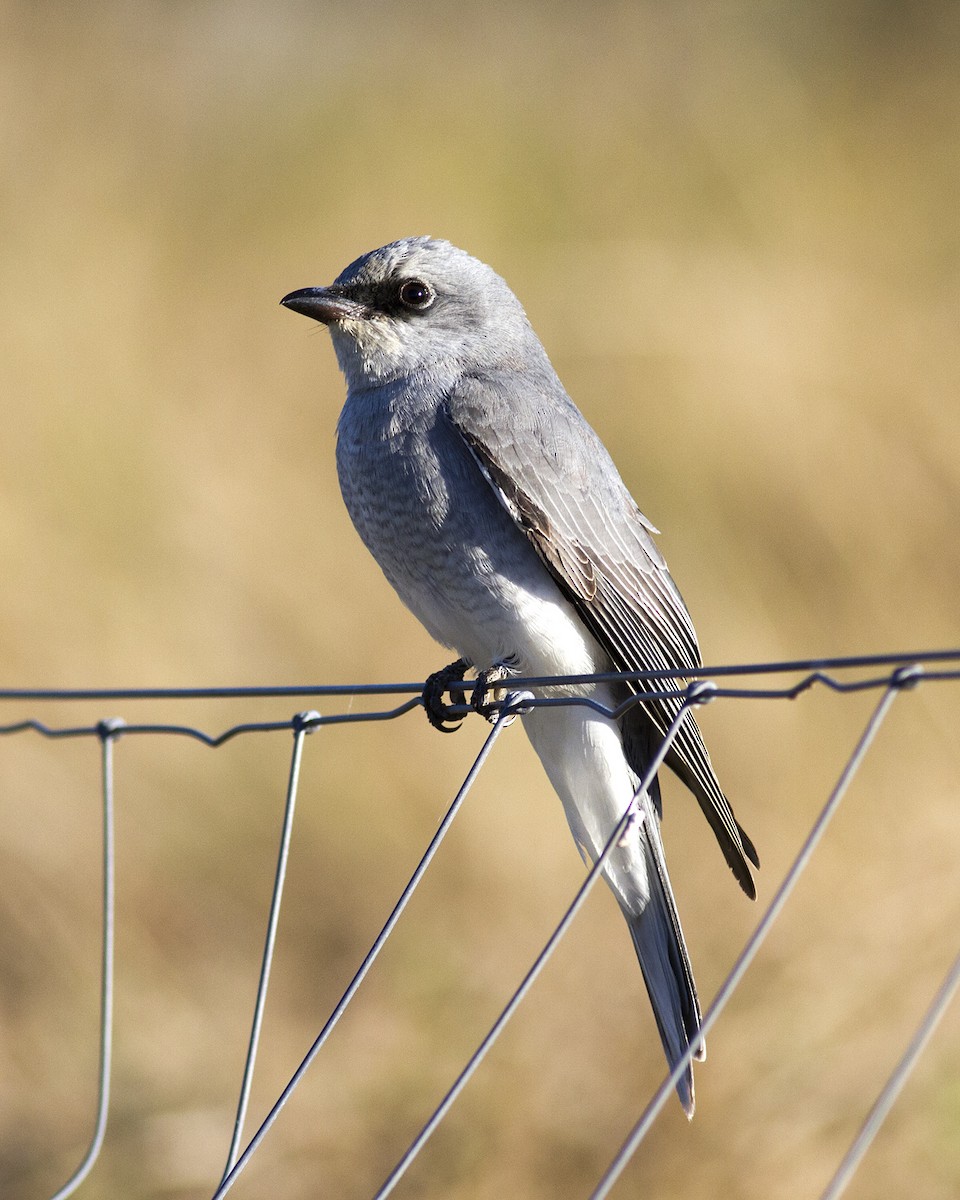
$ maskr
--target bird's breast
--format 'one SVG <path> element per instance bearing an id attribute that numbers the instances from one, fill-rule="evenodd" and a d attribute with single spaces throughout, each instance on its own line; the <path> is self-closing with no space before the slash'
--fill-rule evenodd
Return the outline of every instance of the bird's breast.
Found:
<path id="1" fill-rule="evenodd" d="M 358 533 L 405 604 L 437 640 L 453 648 L 480 668 L 511 655 L 525 674 L 586 673 L 607 660 L 553 580 L 525 534 L 515 524 L 481 471 L 457 429 L 439 413 L 409 415 L 390 405 L 374 405 L 365 395 L 361 404 L 348 401 L 338 426 L 337 467 L 344 501 Z"/>

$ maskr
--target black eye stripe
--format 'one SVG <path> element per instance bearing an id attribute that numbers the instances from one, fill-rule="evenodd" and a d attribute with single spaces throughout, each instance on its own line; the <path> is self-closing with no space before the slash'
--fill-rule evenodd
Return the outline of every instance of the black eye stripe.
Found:
<path id="1" fill-rule="evenodd" d="M 423 281 L 418 279 L 407 279 L 400 286 L 397 293 L 400 303 L 406 308 L 412 311 L 422 311 L 430 307 L 434 300 L 435 295 L 431 287 Z"/>

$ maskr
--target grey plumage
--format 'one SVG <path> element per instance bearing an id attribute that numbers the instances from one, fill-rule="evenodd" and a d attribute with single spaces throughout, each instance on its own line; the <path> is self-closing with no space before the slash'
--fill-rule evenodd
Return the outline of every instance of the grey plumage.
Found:
<path id="1" fill-rule="evenodd" d="M 328 325 L 349 392 L 338 425 L 337 466 L 345 503 L 360 535 L 402 599 L 434 637 L 481 671 L 500 663 L 525 676 L 698 667 L 701 658 L 689 614 L 651 535 L 657 532 L 637 508 L 602 443 L 566 394 L 514 294 L 492 269 L 446 242 L 412 237 L 370 252 L 346 268 L 331 287 L 294 291 L 281 303 Z M 585 708 L 536 709 L 524 718 L 524 726 L 559 796 L 581 853 L 594 860 L 625 810 L 658 740 L 678 711 L 679 702 L 650 699 L 615 723 Z M 700 1013 L 693 976 L 666 868 L 659 828 L 661 809 L 659 783 L 638 799 L 638 817 L 606 866 L 605 876 L 627 919 L 668 1059 L 672 1064 L 698 1035 Z M 747 895 L 756 895 L 750 868 L 760 861 L 719 786 L 696 722 L 689 714 L 665 761 L 697 798 L 731 869 Z M 626 684 L 582 686 L 581 691 L 615 707 L 628 694 Z M 691 1069 L 677 1086 L 688 1116 L 694 1109 Z"/>

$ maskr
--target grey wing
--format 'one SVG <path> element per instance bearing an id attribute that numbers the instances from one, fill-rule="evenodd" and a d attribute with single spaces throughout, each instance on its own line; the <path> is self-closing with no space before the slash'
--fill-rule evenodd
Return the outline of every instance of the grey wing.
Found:
<path id="1" fill-rule="evenodd" d="M 651 535 L 655 530 L 638 509 L 601 442 L 552 374 L 517 373 L 490 378 L 464 378 L 448 398 L 448 415 L 466 441 L 485 476 L 617 669 L 631 671 L 695 669 L 701 662 L 696 635 L 685 604 Z M 756 891 L 748 863 L 759 866 L 758 855 L 721 790 L 695 718 L 688 712 L 665 761 L 695 795 L 739 884 L 752 899 Z M 663 735 L 682 705 L 678 699 L 649 699 L 642 707 L 658 732 Z M 642 693 L 652 687 L 635 684 L 634 690 Z"/>

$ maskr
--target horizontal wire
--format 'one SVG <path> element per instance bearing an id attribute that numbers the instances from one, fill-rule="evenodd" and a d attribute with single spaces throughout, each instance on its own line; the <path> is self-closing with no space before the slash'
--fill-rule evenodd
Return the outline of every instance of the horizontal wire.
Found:
<path id="1" fill-rule="evenodd" d="M 891 686 L 905 666 L 920 668 L 920 660 L 896 657 L 897 668 L 885 674 L 844 682 L 818 669 L 790 685 L 779 688 L 729 687 L 702 680 L 710 695 L 701 692 L 700 704 L 711 698 L 752 700 L 795 699 L 817 684 L 840 694 L 863 692 Z M 283 720 L 239 723 L 213 735 L 191 725 L 162 723 L 129 723 L 115 718 L 116 736 L 145 735 L 167 735 L 188 737 L 214 749 L 241 735 L 296 730 L 299 716 Z M 616 721 L 633 707 L 654 701 L 676 700 L 682 702 L 688 691 L 684 688 L 647 689 L 630 695 L 613 708 L 591 697 L 580 695 L 530 696 L 528 708 L 583 706 Z M 59 727 L 31 718 L 0 726 L 0 736 L 30 731 L 51 739 L 102 736 L 102 724 Z M 393 720 L 422 705 L 420 694 L 391 709 L 373 712 L 354 712 L 311 716 L 310 727 Z M 531 682 L 538 687 L 559 687 L 611 681 L 635 682 L 641 679 L 641 673 L 604 673 L 592 675 L 541 677 Z M 782 670 L 784 664 L 754 664 L 752 668 L 745 666 L 713 668 L 713 673 L 719 676 Z M 922 679 L 932 682 L 954 682 L 960 680 L 960 664 L 955 670 L 923 670 Z M 376 694 L 399 693 L 415 688 L 422 693 L 424 684 L 376 685 Z M 111 691 L 59 694 L 70 699 L 117 699 L 117 693 Z M 473 710 L 470 704 L 445 705 L 449 718 L 468 716 Z M 928 652 L 926 661 L 954 658 L 960 663 L 960 652 Z M 158 698 L 167 699 L 176 694 L 175 690 L 148 696 L 146 692 L 126 694 L 133 699 Z M 265 689 L 251 689 L 255 695 L 304 694 L 304 688 L 269 692 Z M 329 695 L 366 694 L 360 684 L 356 693 L 340 688 L 330 688 Z M 206 691 L 224 698 L 236 698 L 242 694 L 238 690 Z M 500 710 L 504 701 L 493 700 L 486 706 L 494 713 Z M 34 699 L 52 699 L 53 693 L 33 694 Z M 525 686 L 528 681 L 510 680 L 511 688 Z M 861 666 L 865 660 L 843 660 L 846 665 Z M 677 672 L 662 672 L 649 675 L 675 676 Z M 14 693 L 0 693 L 0 699 L 13 697 Z M 321 689 L 311 689 L 308 694 L 322 694 Z"/>
<path id="2" fill-rule="evenodd" d="M 509 681 L 512 688 L 568 686 L 594 682 L 638 682 L 791 673 L 806 671 L 818 675 L 822 672 L 902 665 L 908 663 L 957 663 L 960 670 L 960 648 L 909 652 L 892 652 L 874 655 L 836 657 L 707 666 L 692 668 L 541 677 L 518 677 Z M 69 689 L 0 688 L 0 701 L 67 701 L 249 699 L 422 694 L 424 683 L 402 683 L 370 684 L 208 687 Z M 455 686 L 469 690 L 475 684 L 468 680 Z"/>

